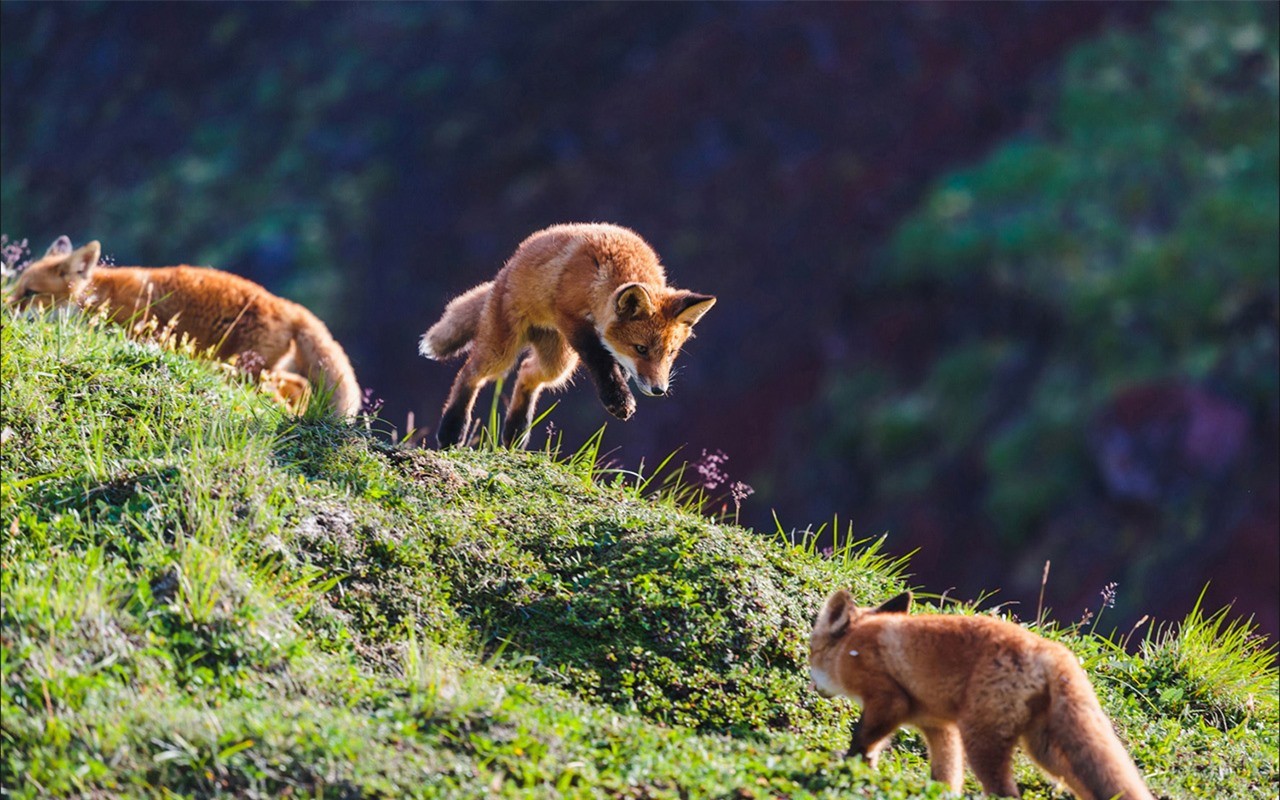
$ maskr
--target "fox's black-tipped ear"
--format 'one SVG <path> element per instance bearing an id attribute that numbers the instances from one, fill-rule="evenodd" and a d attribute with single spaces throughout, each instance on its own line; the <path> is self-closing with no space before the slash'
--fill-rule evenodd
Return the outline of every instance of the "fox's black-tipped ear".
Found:
<path id="1" fill-rule="evenodd" d="M 875 613 L 907 613 L 910 609 L 912 602 L 912 592 L 906 591 L 885 602 L 875 609 Z"/>
<path id="2" fill-rule="evenodd" d="M 621 286 L 615 293 L 615 310 L 619 319 L 637 319 L 651 316 L 654 312 L 655 308 L 653 300 L 648 290 L 642 283 L 631 283 Z"/>
<path id="3" fill-rule="evenodd" d="M 71 241 L 68 236 L 62 235 L 53 242 L 45 253 L 45 257 L 63 255 L 71 253 L 74 248 Z"/>
<path id="4" fill-rule="evenodd" d="M 826 627 L 830 635 L 834 637 L 842 636 L 847 630 L 851 621 L 850 613 L 853 608 L 852 598 L 848 591 L 841 589 L 833 593 L 826 602 L 822 611 L 819 616 L 820 623 Z"/>
<path id="5" fill-rule="evenodd" d="M 99 242 L 92 241 L 71 253 L 59 268 L 59 273 L 66 279 L 70 281 L 81 280 L 87 278 L 89 274 L 97 265 L 100 259 L 101 251 Z"/>
<path id="6" fill-rule="evenodd" d="M 677 298 L 674 316 L 675 320 L 691 327 L 697 323 L 701 318 L 716 302 L 716 297 L 689 292 L 684 292 Z"/>

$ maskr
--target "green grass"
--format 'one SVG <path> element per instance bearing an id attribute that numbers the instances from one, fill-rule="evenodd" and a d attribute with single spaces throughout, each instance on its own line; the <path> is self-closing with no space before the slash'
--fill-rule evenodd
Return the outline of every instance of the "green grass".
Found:
<path id="1" fill-rule="evenodd" d="M 929 785 L 920 738 L 904 733 L 876 773 L 842 757 L 855 707 L 809 693 L 805 660 L 810 619 L 831 588 L 848 585 L 866 603 L 903 588 L 905 565 L 861 541 L 827 558 L 777 532 L 756 533 L 694 513 L 699 496 L 657 478 L 608 472 L 595 463 L 600 440 L 572 457 L 486 448 L 443 453 L 395 448 L 364 430 L 314 416 L 294 418 L 209 365 L 69 318 L 15 319 L 6 312 L 0 332 L 2 578 L 0 777 L 9 795 L 432 797 L 929 797 L 943 794 Z M 1248 625 L 1198 613 L 1156 631 L 1132 654 L 1091 632 L 1045 628 L 1082 655 L 1106 706 L 1154 789 L 1171 796 L 1273 797 L 1278 787 L 1275 651 L 1255 641 Z M 1028 797 L 1061 796 L 1024 761 L 1018 775 Z"/>

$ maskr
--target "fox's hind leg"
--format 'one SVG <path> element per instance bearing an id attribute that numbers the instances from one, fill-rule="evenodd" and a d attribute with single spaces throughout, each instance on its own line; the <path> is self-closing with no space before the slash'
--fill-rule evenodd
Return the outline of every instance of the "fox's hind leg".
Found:
<path id="1" fill-rule="evenodd" d="M 931 776 L 932 780 L 947 784 L 952 792 L 958 792 L 962 789 L 963 779 L 964 753 L 959 730 L 953 725 L 942 725 L 938 726 L 921 726 L 921 730 L 927 742 Z"/>
<path id="2" fill-rule="evenodd" d="M 298 374 L 284 370 L 263 370 L 260 374 L 260 381 L 263 385 L 290 413 L 300 415 L 308 408 L 312 394 L 311 385 L 304 377 Z"/>
<path id="3" fill-rule="evenodd" d="M 445 405 L 436 439 L 442 448 L 456 445 L 464 442 L 469 431 L 476 395 L 485 384 L 507 372 L 517 357 L 521 346 L 514 332 L 486 309 L 486 313 L 481 322 L 480 332 L 474 341 L 466 362 L 458 372 Z"/>
<path id="4" fill-rule="evenodd" d="M 296 363 L 296 347 L 292 340 L 268 336 L 256 342 L 256 347 L 232 353 L 229 358 L 234 361 L 236 369 L 256 380 L 260 389 L 267 393 L 289 413 L 301 415 L 306 409 L 312 396 L 312 388 L 306 377 L 298 373 Z"/>
<path id="5" fill-rule="evenodd" d="M 544 388 L 556 388 L 567 382 L 578 365 L 578 357 L 562 336 L 553 330 L 533 329 L 528 335 L 532 350 L 522 363 L 507 409 L 502 438 L 504 444 L 509 446 L 523 441 L 533 420 L 539 395 Z"/>
<path id="6" fill-rule="evenodd" d="M 965 751 L 970 767 L 987 794 L 1002 797 L 1020 797 L 1020 791 L 1014 779 L 1012 765 L 1016 737 L 995 727 L 971 724 L 962 726 L 961 733 Z"/>
<path id="7" fill-rule="evenodd" d="M 437 434 L 437 441 L 440 447 L 445 448 L 457 445 L 463 442 L 469 432 L 476 395 L 489 379 L 478 369 L 474 358 L 469 358 L 457 374 L 444 408 Z"/>

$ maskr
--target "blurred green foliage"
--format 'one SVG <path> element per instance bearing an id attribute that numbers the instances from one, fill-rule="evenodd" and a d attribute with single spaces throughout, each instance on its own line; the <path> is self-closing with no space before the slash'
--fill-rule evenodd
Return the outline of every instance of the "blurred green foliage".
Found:
<path id="1" fill-rule="evenodd" d="M 877 490 L 884 501 L 916 494 L 948 476 L 950 462 L 969 450 L 986 469 L 985 510 L 1006 542 L 1026 539 L 1046 516 L 1089 487 L 1088 426 L 1116 391 L 1143 381 L 1170 380 L 1210 384 L 1260 418 L 1274 418 L 1277 401 L 1277 181 L 1277 15 L 1262 4 L 1187 4 L 1168 9 L 1143 33 L 1112 32 L 1077 49 L 1067 58 L 1055 110 L 1043 131 L 1010 141 L 976 166 L 947 175 L 897 231 L 871 283 L 878 292 L 926 293 L 991 309 L 985 323 L 949 340 L 923 376 L 897 376 L 889 369 L 833 380 L 826 401 L 835 410 L 837 446 L 876 465 Z"/>
<path id="2" fill-rule="evenodd" d="M 4 223 L 7 231 L 70 233 L 74 239 L 101 237 L 108 255 L 118 254 L 130 263 L 163 264 L 183 261 L 241 272 L 314 309 L 322 318 L 343 323 L 351 314 L 351 289 L 346 275 L 355 257 L 364 256 L 379 197 L 395 182 L 393 161 L 375 156 L 395 138 L 419 134 L 390 112 L 402 101 L 425 102 L 439 89 L 439 66 L 427 61 L 403 79 L 410 88 L 387 93 L 391 67 L 411 54 L 367 45 L 376 24 L 397 24 L 420 30 L 452 16 L 422 7 L 361 16 L 364 27 L 340 24 L 344 9 L 222 7 L 176 11 L 113 8 L 110 4 L 84 4 L 74 9 L 15 6 L 5 21 L 31 34 L 4 54 L 6 92 L 40 97 L 5 122 Z M 66 59 L 76 60 L 81 74 L 75 82 L 58 78 Z M 182 14 L 197 14 L 206 24 L 194 24 Z M 365 101 L 360 112 L 352 108 L 353 97 Z"/>

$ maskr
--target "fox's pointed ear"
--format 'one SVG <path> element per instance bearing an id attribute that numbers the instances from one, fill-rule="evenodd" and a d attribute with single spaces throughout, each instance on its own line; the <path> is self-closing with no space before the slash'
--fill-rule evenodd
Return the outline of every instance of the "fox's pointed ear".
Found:
<path id="1" fill-rule="evenodd" d="M 654 312 L 655 308 L 652 296 L 646 287 L 638 282 L 622 285 L 615 293 L 614 298 L 615 311 L 620 319 L 637 319 L 651 316 Z"/>
<path id="2" fill-rule="evenodd" d="M 875 613 L 907 613 L 910 609 L 912 602 L 912 592 L 906 591 L 885 602 L 875 609 Z"/>
<path id="3" fill-rule="evenodd" d="M 842 636 L 846 631 L 850 623 L 850 614 L 854 607 L 851 596 L 847 590 L 841 589 L 833 593 L 827 600 L 819 616 L 819 624 L 825 627 L 830 635 L 836 637 Z"/>
<path id="4" fill-rule="evenodd" d="M 716 302 L 716 297 L 689 292 L 681 292 L 677 297 L 674 305 L 673 314 L 674 319 L 691 327 L 697 323 L 701 318 Z"/>
<path id="5" fill-rule="evenodd" d="M 45 253 L 45 257 L 64 255 L 71 253 L 74 248 L 71 241 L 68 236 L 62 235 L 53 242 Z"/>
<path id="6" fill-rule="evenodd" d="M 59 267 L 59 273 L 66 280 L 73 281 L 85 279 L 97 265 L 100 259 L 101 251 L 99 242 L 92 241 L 71 253 Z"/>

